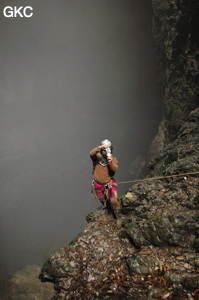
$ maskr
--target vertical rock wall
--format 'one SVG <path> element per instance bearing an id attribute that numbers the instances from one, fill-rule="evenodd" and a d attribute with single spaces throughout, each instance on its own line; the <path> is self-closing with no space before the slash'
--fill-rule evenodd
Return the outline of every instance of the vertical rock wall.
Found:
<path id="1" fill-rule="evenodd" d="M 159 67 L 160 77 L 160 83 L 163 101 L 163 118 L 165 126 L 166 142 L 169 142 L 174 140 L 180 126 L 186 121 L 190 111 L 197 107 L 199 102 L 199 68 L 198 64 L 199 58 L 199 37 L 198 33 L 199 13 L 199 0 L 152 0 L 153 12 L 153 33 Z"/>

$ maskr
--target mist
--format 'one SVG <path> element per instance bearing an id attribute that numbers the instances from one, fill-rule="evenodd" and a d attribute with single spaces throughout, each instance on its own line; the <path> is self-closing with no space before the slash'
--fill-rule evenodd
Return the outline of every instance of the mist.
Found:
<path id="1" fill-rule="evenodd" d="M 119 169 L 115 177 L 116 181 L 132 180 L 128 167 L 139 154 L 146 155 L 151 139 L 155 136 L 160 118 L 160 101 L 157 83 L 156 66 L 151 30 L 152 16 L 150 1 L 131 0 L 41 0 L 18 1 L 14 4 L 13 1 L 5 0 L 0 3 L 1 13 L 7 5 L 31 5 L 34 11 L 32 18 L 5 18 L 2 14 L 0 20 L 0 62 L 1 66 L 0 79 L 0 123 L 1 135 L 0 168 L 1 193 L 0 206 L 0 266 L 4 273 L 11 273 L 29 264 L 43 264 L 46 249 L 54 245 L 65 245 L 81 231 L 86 223 L 85 216 L 100 205 L 91 195 L 92 167 L 89 151 L 100 144 L 101 140 L 109 138 L 114 146 L 114 154 L 119 162 Z M 128 189 L 128 185 L 118 186 L 119 197 Z"/>

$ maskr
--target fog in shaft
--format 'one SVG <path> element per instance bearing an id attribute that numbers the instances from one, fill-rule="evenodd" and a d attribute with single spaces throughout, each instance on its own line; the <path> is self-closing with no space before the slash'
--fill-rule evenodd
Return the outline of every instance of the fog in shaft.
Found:
<path id="1" fill-rule="evenodd" d="M 119 162 L 119 169 L 114 178 L 118 181 L 131 180 L 129 166 L 138 155 L 146 153 L 150 142 L 156 133 L 160 116 L 160 102 L 157 82 L 155 58 L 152 37 L 152 15 L 150 1 L 130 0 L 40 0 L 16 1 L 3 0 L 0 4 L 1 12 L 6 5 L 32 5 L 34 15 L 30 18 L 6 18 L 1 14 L 0 23 L 0 137 L 1 141 L 0 158 L 0 242 L 0 272 L 11 273 L 29 264 L 42 264 L 45 250 L 53 245 L 65 245 L 81 231 L 86 223 L 85 216 L 100 205 L 91 195 L 92 164 L 89 155 L 90 150 L 100 144 L 102 139 L 110 139 L 114 148 L 114 154 Z M 117 189 L 120 196 L 129 186 L 125 184 Z"/>

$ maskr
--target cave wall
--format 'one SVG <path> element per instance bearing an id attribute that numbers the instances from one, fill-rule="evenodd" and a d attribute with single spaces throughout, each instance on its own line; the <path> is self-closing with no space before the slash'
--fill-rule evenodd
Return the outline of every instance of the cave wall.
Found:
<path id="1" fill-rule="evenodd" d="M 153 14 L 153 33 L 157 59 L 159 68 L 160 82 L 159 82 L 161 90 L 163 105 L 163 123 L 165 127 L 165 143 L 170 142 L 175 139 L 177 132 L 180 127 L 187 119 L 190 112 L 198 106 L 199 100 L 199 88 L 198 84 L 199 80 L 199 65 L 198 67 L 199 49 L 198 27 L 199 19 L 199 4 L 198 0 L 152 0 Z"/>

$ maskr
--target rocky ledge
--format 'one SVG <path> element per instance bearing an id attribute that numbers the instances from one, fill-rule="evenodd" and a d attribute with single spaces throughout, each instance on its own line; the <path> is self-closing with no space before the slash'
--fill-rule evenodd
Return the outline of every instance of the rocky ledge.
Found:
<path id="1" fill-rule="evenodd" d="M 65 248 L 50 257 L 43 267 L 39 277 L 41 281 L 48 281 L 54 283 L 55 293 L 53 300 L 72 299 L 199 299 L 199 193 L 198 188 L 199 156 L 198 152 L 199 148 L 199 109 L 192 111 L 187 121 L 181 128 L 175 141 L 168 145 L 150 164 L 151 173 L 148 178 L 133 185 L 120 199 L 122 210 L 122 226 L 118 228 L 116 221 L 108 210 L 100 208 L 90 213 L 86 218 L 88 223 L 84 230 Z M 165 177 L 164 179 L 148 179 L 156 176 Z M 174 174 L 179 176 L 169 177 Z M 189 173 L 195 174 L 182 175 Z"/>

